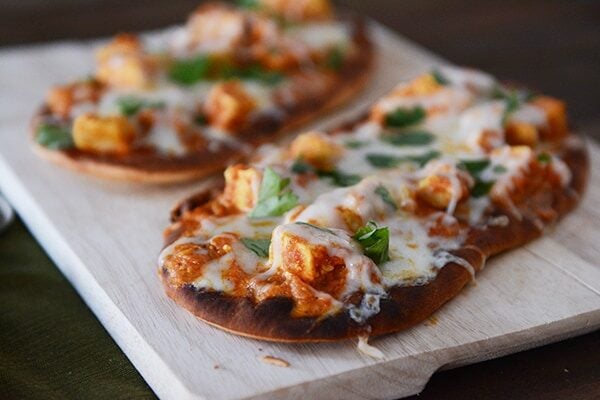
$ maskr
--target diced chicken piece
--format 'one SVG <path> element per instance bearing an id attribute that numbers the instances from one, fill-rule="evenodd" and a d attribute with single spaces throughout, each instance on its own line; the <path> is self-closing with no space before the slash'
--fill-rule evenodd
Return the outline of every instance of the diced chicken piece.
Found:
<path id="1" fill-rule="evenodd" d="M 452 215 L 458 202 L 468 197 L 469 193 L 469 187 L 472 183 L 471 177 L 465 172 L 460 170 L 452 163 L 441 160 L 434 160 L 429 162 L 423 171 L 423 178 L 418 182 L 417 189 L 417 196 L 431 206 L 441 210 L 446 210 Z"/>
<path id="2" fill-rule="evenodd" d="M 73 127 L 73 136 L 76 147 L 81 150 L 104 153 L 120 153 L 127 152 L 136 135 L 133 125 L 123 116 L 115 116 L 101 117 L 90 113 L 81 115 L 75 119 Z"/>
<path id="3" fill-rule="evenodd" d="M 258 170 L 252 167 L 237 164 L 229 167 L 225 171 L 225 187 L 223 195 L 224 202 L 232 205 L 238 210 L 242 212 L 246 212 L 251 210 L 255 207 L 262 178 L 262 173 Z"/>
<path id="4" fill-rule="evenodd" d="M 121 88 L 133 88 L 140 89 L 146 87 L 150 84 L 153 71 L 155 67 L 154 63 L 149 55 L 145 53 L 139 40 L 134 35 L 122 34 L 116 37 L 113 41 L 99 50 L 96 55 L 97 61 L 97 66 L 96 77 L 102 82 L 110 86 Z"/>
<path id="5" fill-rule="evenodd" d="M 342 153 L 342 148 L 324 135 L 317 132 L 308 132 L 297 137 L 291 144 L 290 149 L 292 157 L 296 159 L 301 159 L 319 170 L 329 171 L 333 169 L 337 160 L 339 160 Z"/>
<path id="6" fill-rule="evenodd" d="M 531 147 L 535 147 L 538 142 L 538 129 L 532 123 L 513 121 L 511 121 L 507 124 L 505 133 L 506 137 L 506 142 L 511 145 L 525 145 Z"/>
<path id="7" fill-rule="evenodd" d="M 392 95 L 399 96 L 411 97 L 420 96 L 427 96 L 433 94 L 437 91 L 443 87 L 437 81 L 433 75 L 428 73 L 419 76 L 406 84 L 399 86 L 392 91 Z"/>
<path id="8" fill-rule="evenodd" d="M 88 102 L 93 103 L 97 102 L 102 92 L 102 86 L 100 83 L 93 80 L 83 81 L 63 86 L 56 86 L 49 91 L 47 98 L 47 103 L 52 113 L 62 118 L 67 118 L 75 105 Z"/>
<path id="9" fill-rule="evenodd" d="M 259 5 L 268 12 L 270 12 L 282 16 L 285 20 L 296 21 L 323 20 L 331 18 L 332 13 L 332 8 L 329 0 L 259 0 Z"/>
<path id="10" fill-rule="evenodd" d="M 547 129 L 541 129 L 540 133 L 542 138 L 548 140 L 554 140 L 562 138 L 567 135 L 567 127 L 566 106 L 564 102 L 554 98 L 546 96 L 539 96 L 532 99 L 532 104 L 542 109 L 546 115 L 548 124 Z"/>
<path id="11" fill-rule="evenodd" d="M 245 89 L 243 85 L 238 81 L 229 81 L 215 85 L 208 95 L 204 108 L 205 114 L 211 125 L 226 131 L 230 130 L 237 131 L 244 126 L 250 113 L 256 108 L 256 102 Z"/>

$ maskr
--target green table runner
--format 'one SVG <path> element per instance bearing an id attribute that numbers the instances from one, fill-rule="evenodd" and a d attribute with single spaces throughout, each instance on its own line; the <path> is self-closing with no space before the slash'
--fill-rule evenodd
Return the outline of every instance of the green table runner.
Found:
<path id="1" fill-rule="evenodd" d="M 154 399 L 154 394 L 67 281 L 26 229 L 20 220 L 16 220 L 6 231 L 0 234 L 0 399 Z"/>

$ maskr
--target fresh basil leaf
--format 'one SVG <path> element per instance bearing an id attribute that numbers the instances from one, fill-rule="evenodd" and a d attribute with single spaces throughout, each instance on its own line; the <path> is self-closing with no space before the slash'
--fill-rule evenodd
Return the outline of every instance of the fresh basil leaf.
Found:
<path id="1" fill-rule="evenodd" d="M 74 143 L 73 138 L 70 131 L 67 127 L 63 127 L 49 124 L 41 124 L 37 129 L 35 138 L 37 143 L 47 148 L 56 150 L 74 148 Z"/>
<path id="2" fill-rule="evenodd" d="M 507 168 L 505 166 L 501 165 L 497 165 L 493 167 L 493 172 L 497 174 L 501 174 L 506 172 L 507 170 Z"/>
<path id="3" fill-rule="evenodd" d="M 284 76 L 281 72 L 265 70 L 262 66 L 254 65 L 246 68 L 239 68 L 231 66 L 224 68 L 221 72 L 221 77 L 224 79 L 234 79 L 258 81 L 268 85 L 275 85 L 279 83 L 283 80 Z"/>
<path id="4" fill-rule="evenodd" d="M 376 223 L 372 221 L 369 221 L 366 226 L 359 228 L 353 238 L 358 241 L 362 248 L 365 255 L 373 260 L 378 265 L 389 260 L 389 231 L 388 227 L 378 227 Z"/>
<path id="5" fill-rule="evenodd" d="M 437 83 L 441 85 L 448 85 L 450 82 L 439 70 L 435 69 L 431 72 L 431 74 Z"/>
<path id="6" fill-rule="evenodd" d="M 333 183 L 338 186 L 345 187 L 351 186 L 356 184 L 362 180 L 362 178 L 360 175 L 352 174 L 347 174 L 337 170 L 331 171 L 316 171 L 319 177 L 331 178 Z"/>
<path id="7" fill-rule="evenodd" d="M 363 147 L 367 144 L 367 142 L 356 140 L 351 140 L 347 141 L 343 144 L 348 148 L 353 149 L 357 149 Z"/>
<path id="8" fill-rule="evenodd" d="M 543 152 L 545 153 L 540 153 L 537 157 L 538 162 L 543 163 L 550 163 L 552 160 L 552 158 L 550 154 Z"/>
<path id="9" fill-rule="evenodd" d="M 309 164 L 299 158 L 295 160 L 290 169 L 293 173 L 297 174 L 301 174 L 309 172 L 314 172 L 314 168 Z"/>
<path id="10" fill-rule="evenodd" d="M 419 164 L 420 167 L 424 166 L 428 162 L 433 159 L 438 158 L 441 154 L 440 152 L 433 150 L 428 152 L 421 155 L 413 156 L 409 156 L 407 157 L 407 161 L 413 162 Z"/>
<path id="11" fill-rule="evenodd" d="M 130 117 L 138 113 L 141 109 L 146 108 L 162 108 L 166 105 L 164 102 L 156 101 L 152 102 L 132 96 L 124 96 L 126 97 L 121 97 L 116 100 L 117 105 L 121 114 L 125 116 Z"/>
<path id="12" fill-rule="evenodd" d="M 484 170 L 490 165 L 490 161 L 487 159 L 480 159 L 478 160 L 464 160 L 460 162 L 459 167 L 467 171 L 471 175 L 475 177 Z"/>
<path id="13" fill-rule="evenodd" d="M 387 143 L 391 144 L 395 146 L 422 146 L 427 145 L 433 142 L 435 138 L 435 136 L 428 132 L 424 131 L 408 131 L 404 132 L 396 133 L 392 134 L 388 134 L 381 136 L 381 140 Z"/>
<path id="14" fill-rule="evenodd" d="M 413 162 L 419 164 L 419 166 L 423 166 L 429 161 L 440 156 L 440 152 L 432 150 L 428 152 L 421 155 L 399 157 L 397 156 L 374 153 L 367 154 L 366 157 L 367 161 L 373 166 L 377 168 L 392 168 L 397 166 L 401 163 L 406 162 Z"/>
<path id="15" fill-rule="evenodd" d="M 502 119 L 503 124 L 507 124 L 506 123 L 511 114 L 518 110 L 522 105 L 532 100 L 536 96 L 531 92 L 526 90 L 512 89 L 508 89 L 498 86 L 493 89 L 492 94 L 492 98 L 503 100 L 505 103 L 505 110 Z"/>
<path id="16" fill-rule="evenodd" d="M 262 239 L 244 238 L 239 239 L 244 245 L 246 247 L 260 257 L 265 258 L 269 256 L 269 249 L 271 241 L 270 239 Z"/>
<path id="17" fill-rule="evenodd" d="M 253 210 L 247 215 L 251 218 L 259 218 L 275 216 L 280 216 L 294 207 L 298 204 L 298 198 L 288 187 L 290 182 L 289 178 L 284 179 L 275 172 L 271 168 L 267 167 L 264 172 L 262 181 L 260 186 L 257 204 Z"/>
<path id="18" fill-rule="evenodd" d="M 477 198 L 487 195 L 491 189 L 495 182 L 496 181 L 484 181 L 477 179 L 476 178 L 475 184 L 471 190 L 471 196 Z"/>
<path id="19" fill-rule="evenodd" d="M 392 208 L 395 210 L 399 209 L 398 208 L 396 203 L 394 200 L 386 187 L 382 185 L 380 185 L 375 189 L 375 193 L 380 196 L 381 199 Z"/>
<path id="20" fill-rule="evenodd" d="M 259 8 L 259 5 L 258 0 L 236 0 L 237 5 L 242 8 L 251 9 L 255 9 Z"/>
<path id="21" fill-rule="evenodd" d="M 206 79 L 212 63 L 210 58 L 206 55 L 202 55 L 191 59 L 179 60 L 174 63 L 169 71 L 168 75 L 171 80 L 182 85 L 191 85 L 201 80 Z"/>
<path id="22" fill-rule="evenodd" d="M 328 68 L 336 71 L 341 69 L 344 63 L 344 51 L 339 46 L 335 46 L 328 52 L 326 58 L 325 62 L 325 66 Z"/>
<path id="23" fill-rule="evenodd" d="M 412 108 L 398 108 L 394 111 L 386 115 L 385 122 L 387 126 L 400 128 L 414 125 L 420 122 L 425 118 L 426 114 L 424 109 L 420 106 L 416 106 Z"/>

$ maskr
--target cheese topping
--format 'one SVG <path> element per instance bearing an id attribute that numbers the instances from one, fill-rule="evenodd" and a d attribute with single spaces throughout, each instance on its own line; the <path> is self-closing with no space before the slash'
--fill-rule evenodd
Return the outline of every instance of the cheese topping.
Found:
<path id="1" fill-rule="evenodd" d="M 177 283 L 179 254 L 188 251 L 185 245 L 192 240 L 203 248 L 226 235 L 233 239 L 218 254 L 198 261 L 197 278 L 189 282 L 199 289 L 221 291 L 250 297 L 258 302 L 277 297 L 289 297 L 293 302 L 292 317 L 321 317 L 344 311 L 360 325 L 381 311 L 381 302 L 396 287 L 425 285 L 435 279 L 439 271 L 450 263 L 461 266 L 474 278 L 476 270 L 468 261 L 458 256 L 456 251 L 466 246 L 470 226 L 505 226 L 510 221 L 506 215 L 492 215 L 489 211 L 519 212 L 528 182 L 535 180 L 545 182 L 551 190 L 561 190 L 570 183 L 570 170 L 559 157 L 540 151 L 549 144 L 539 143 L 540 148 L 506 144 L 505 129 L 510 120 L 526 121 L 536 129 L 549 129 L 546 119 L 528 98 L 500 86 L 489 76 L 469 70 L 444 68 L 397 87 L 381 101 L 375 104 L 368 119 L 345 131 L 332 133 L 307 132 L 287 146 L 268 145 L 258 150 L 250 166 L 234 166 L 226 170 L 226 190 L 210 203 L 212 210 L 183 217 L 198 221 L 196 225 L 163 251 L 160 261 L 161 268 Z"/>

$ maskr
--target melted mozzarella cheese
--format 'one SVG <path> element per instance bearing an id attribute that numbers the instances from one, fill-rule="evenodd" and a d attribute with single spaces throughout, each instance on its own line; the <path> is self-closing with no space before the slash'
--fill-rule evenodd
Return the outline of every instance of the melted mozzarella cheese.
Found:
<path id="1" fill-rule="evenodd" d="M 347 44 L 349 40 L 349 34 L 347 24 L 340 22 L 314 22 L 303 24 L 297 27 L 290 28 L 287 32 L 291 38 L 295 39 L 304 44 L 311 50 L 325 50 L 332 47 Z"/>

